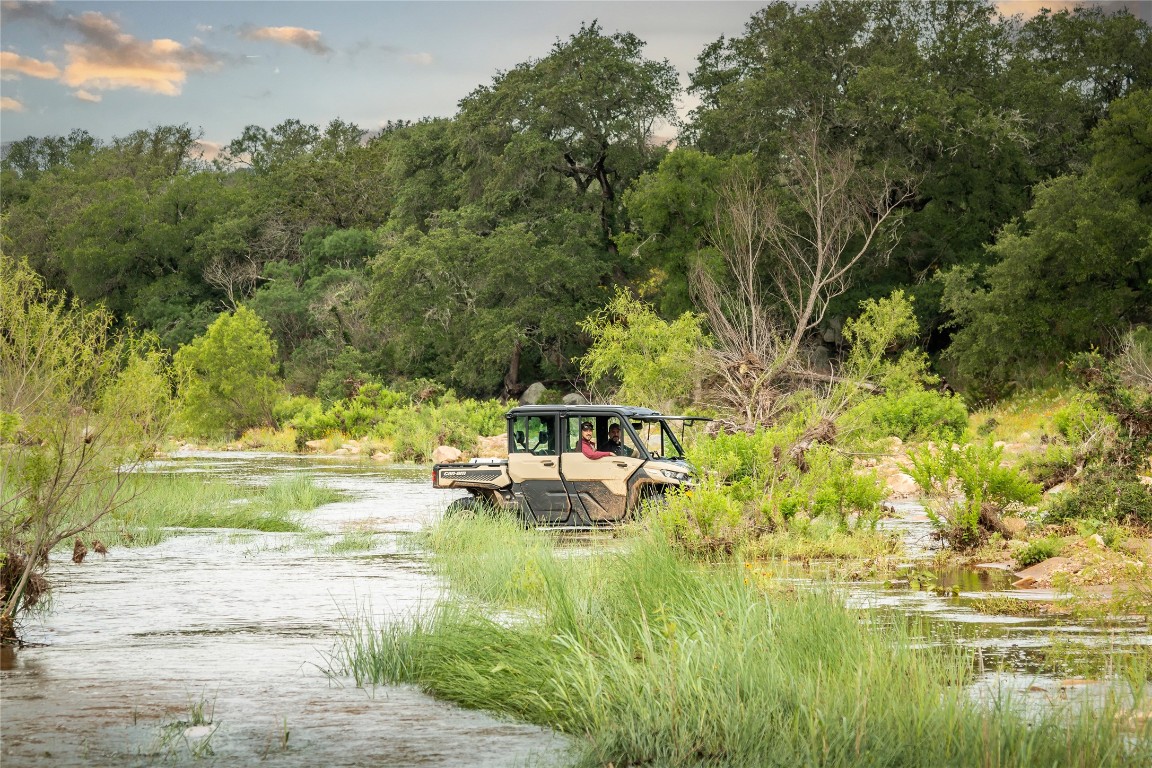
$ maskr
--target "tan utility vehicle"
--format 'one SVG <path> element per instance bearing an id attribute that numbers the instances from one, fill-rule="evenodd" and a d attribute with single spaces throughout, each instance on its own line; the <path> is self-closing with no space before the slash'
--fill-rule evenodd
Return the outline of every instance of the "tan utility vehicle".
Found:
<path id="1" fill-rule="evenodd" d="M 704 418 L 665 415 L 648 409 L 608 405 L 558 406 L 518 406 L 507 413 L 509 459 L 477 459 L 461 464 L 438 464 L 433 467 L 433 486 L 466 490 L 470 495 L 449 505 L 449 513 L 481 508 L 512 511 L 527 525 L 572 528 L 607 527 L 629 518 L 646 498 L 661 497 L 668 490 L 692 485 L 692 471 L 673 428 Z M 580 448 L 581 424 L 592 424 L 592 443 L 598 451 L 612 454 L 589 459 Z M 619 442 L 610 441 L 618 430 Z"/>

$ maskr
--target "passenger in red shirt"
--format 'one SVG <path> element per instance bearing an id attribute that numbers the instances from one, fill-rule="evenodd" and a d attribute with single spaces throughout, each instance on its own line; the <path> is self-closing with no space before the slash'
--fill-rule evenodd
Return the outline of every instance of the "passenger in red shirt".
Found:
<path id="1" fill-rule="evenodd" d="M 594 436 L 594 425 L 590 422 L 583 422 L 580 429 L 581 435 L 579 442 L 580 449 L 584 456 L 590 459 L 598 459 L 615 455 L 610 451 L 600 451 L 596 450 L 592 440 Z"/>

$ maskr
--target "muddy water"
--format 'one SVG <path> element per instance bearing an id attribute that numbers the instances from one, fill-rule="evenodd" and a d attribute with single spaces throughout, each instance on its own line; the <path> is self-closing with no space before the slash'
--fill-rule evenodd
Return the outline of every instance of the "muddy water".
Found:
<path id="1" fill-rule="evenodd" d="M 202 473 L 260 485 L 290 472 L 309 472 L 319 483 L 345 491 L 345 499 L 308 513 L 306 524 L 320 534 L 244 534 L 233 531 L 188 532 L 154 547 L 113 550 L 106 559 L 91 556 L 79 567 L 64 559 L 54 564 L 57 586 L 53 610 L 30 627 L 26 638 L 39 646 L 5 651 L 0 677 L 0 762 L 3 766 L 148 765 L 166 761 L 218 764 L 381 766 L 548 765 L 563 763 L 564 741 L 547 730 L 499 720 L 438 701 L 409 688 L 357 689 L 350 679 L 325 675 L 330 652 L 345 615 L 368 613 L 378 624 L 432 602 L 442 588 L 421 558 L 399 544 L 399 538 L 431 521 L 450 499 L 431 489 L 426 470 L 380 469 L 360 462 L 237 454 L 199 455 L 159 463 L 154 470 Z M 332 549 L 348 530 L 376 532 L 371 550 L 337 554 Z"/>

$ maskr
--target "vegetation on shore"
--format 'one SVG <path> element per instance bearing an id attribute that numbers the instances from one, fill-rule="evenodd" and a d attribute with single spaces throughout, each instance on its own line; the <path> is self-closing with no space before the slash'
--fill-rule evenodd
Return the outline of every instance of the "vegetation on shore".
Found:
<path id="1" fill-rule="evenodd" d="M 704 567 L 685 561 L 659 533 L 631 538 L 620 548 L 587 556 L 568 555 L 548 539 L 484 517 L 445 520 L 427 534 L 437 566 L 454 590 L 429 613 L 382 629 L 353 620 L 337 658 L 360 684 L 411 683 L 459 704 L 504 713 L 576 735 L 577 761 L 589 765 L 862 765 L 1122 766 L 1152 760 L 1152 722 L 1132 716 L 1150 703 L 1145 670 L 1131 676 L 1139 684 L 1088 703 L 1062 705 L 1042 712 L 1026 711 L 1003 692 L 996 707 L 981 706 L 964 687 L 972 672 L 972 658 L 955 646 L 924 645 L 914 626 L 846 608 L 833 592 L 790 592 L 771 579 L 760 579 L 731 557 Z"/>

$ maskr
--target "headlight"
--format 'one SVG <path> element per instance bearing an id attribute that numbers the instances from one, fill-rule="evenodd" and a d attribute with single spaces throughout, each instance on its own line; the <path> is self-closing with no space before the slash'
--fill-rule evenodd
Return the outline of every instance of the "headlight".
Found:
<path id="1" fill-rule="evenodd" d="M 667 469 L 662 469 L 661 472 L 667 478 L 681 482 L 687 481 L 689 478 L 689 474 Z"/>

